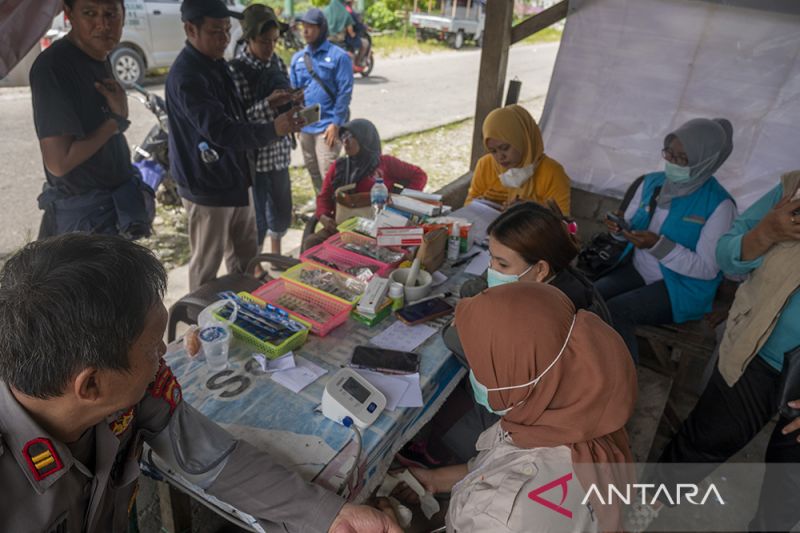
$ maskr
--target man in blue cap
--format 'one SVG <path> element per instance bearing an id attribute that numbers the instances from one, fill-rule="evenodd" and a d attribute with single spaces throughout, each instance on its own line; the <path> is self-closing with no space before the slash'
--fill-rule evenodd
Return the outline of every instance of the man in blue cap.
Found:
<path id="1" fill-rule="evenodd" d="M 293 87 L 305 89 L 305 105 L 321 104 L 320 121 L 303 127 L 300 137 L 300 143 L 306 167 L 311 175 L 313 185 L 317 194 L 321 190 L 323 178 L 341 150 L 341 143 L 339 139 L 339 129 L 348 119 L 353 87 L 353 74 L 352 61 L 346 52 L 328 41 L 328 27 L 323 11 L 313 8 L 299 19 L 303 24 L 303 36 L 307 46 L 292 57 L 290 75 Z"/>
<path id="2" fill-rule="evenodd" d="M 230 16 L 240 18 L 241 14 L 229 10 L 222 0 L 185 0 L 181 6 L 181 14 L 187 39 L 186 45 L 171 68 L 166 83 L 166 97 L 169 120 L 169 152 L 171 169 L 187 212 L 191 252 L 189 268 L 189 286 L 192 291 L 214 279 L 224 255 L 229 273 L 243 272 L 249 262 L 257 253 L 257 236 L 254 210 L 249 190 L 253 179 L 250 152 L 276 141 L 292 132 L 299 131 L 304 122 L 293 109 L 266 123 L 249 122 L 243 105 L 223 57 L 230 40 Z"/>

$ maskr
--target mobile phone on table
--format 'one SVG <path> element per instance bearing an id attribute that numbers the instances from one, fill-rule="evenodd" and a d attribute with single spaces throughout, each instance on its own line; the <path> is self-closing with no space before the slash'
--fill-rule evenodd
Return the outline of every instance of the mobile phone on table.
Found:
<path id="1" fill-rule="evenodd" d="M 304 119 L 305 125 L 309 125 L 318 122 L 320 119 L 320 115 L 321 111 L 319 102 L 310 106 L 304 108 L 298 111 L 298 115 Z"/>
<path id="2" fill-rule="evenodd" d="M 621 231 L 631 231 L 631 228 L 628 222 L 622 217 L 613 212 L 609 212 L 606 214 L 606 218 L 617 224 Z"/>
<path id="3" fill-rule="evenodd" d="M 442 298 L 435 298 L 423 301 L 406 307 L 400 310 L 396 314 L 398 319 L 409 325 L 414 325 L 428 321 L 452 313 L 454 310 L 453 306 L 448 303 Z"/>
<path id="4" fill-rule="evenodd" d="M 378 371 L 383 373 L 406 374 L 419 372 L 420 359 L 417 353 L 393 350 L 370 346 L 360 345 L 354 348 L 351 365 L 355 367 Z"/>

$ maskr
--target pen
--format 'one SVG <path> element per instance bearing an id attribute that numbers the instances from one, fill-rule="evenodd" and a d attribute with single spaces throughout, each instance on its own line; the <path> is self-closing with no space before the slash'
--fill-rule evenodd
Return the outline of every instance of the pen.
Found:
<path id="1" fill-rule="evenodd" d="M 439 293 L 423 298 L 414 301 L 408 302 L 408 306 L 414 305 L 420 303 L 437 298 L 447 298 L 453 294 L 450 292 L 442 292 L 444 293 Z"/>
<path id="2" fill-rule="evenodd" d="M 452 264 L 453 267 L 457 267 L 462 265 L 468 261 L 479 255 L 482 252 L 476 252 L 472 254 L 457 261 Z"/>

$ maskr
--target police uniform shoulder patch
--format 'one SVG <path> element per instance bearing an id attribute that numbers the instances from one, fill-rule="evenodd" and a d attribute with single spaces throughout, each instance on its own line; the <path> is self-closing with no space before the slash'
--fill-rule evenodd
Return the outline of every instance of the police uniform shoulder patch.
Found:
<path id="1" fill-rule="evenodd" d="M 26 443 L 23 448 L 23 454 L 35 479 L 39 481 L 56 472 L 63 468 L 63 464 L 49 439 L 43 438 L 36 438 Z"/>
<path id="2" fill-rule="evenodd" d="M 182 393 L 180 385 L 168 366 L 162 358 L 155 380 L 148 389 L 148 392 L 151 396 L 165 400 L 170 406 L 170 413 L 172 413 L 182 399 Z"/>
<path id="3" fill-rule="evenodd" d="M 124 411 L 113 421 L 109 425 L 111 430 L 115 436 L 120 436 L 129 426 L 134 417 L 134 407 L 130 407 L 128 410 Z"/>

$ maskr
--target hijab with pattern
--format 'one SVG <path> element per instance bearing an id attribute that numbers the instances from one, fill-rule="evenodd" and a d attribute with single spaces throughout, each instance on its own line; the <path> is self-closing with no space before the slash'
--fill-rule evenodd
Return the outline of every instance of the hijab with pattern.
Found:
<path id="1" fill-rule="evenodd" d="M 561 291 L 547 284 L 522 281 L 489 289 L 475 297 L 463 299 L 457 306 L 455 322 L 468 362 L 478 381 L 490 389 L 523 384 L 536 378 L 551 364 L 566 340 L 574 317 L 575 322 L 562 356 L 534 387 L 489 392 L 489 402 L 495 410 L 516 406 L 501 418 L 501 426 L 509 435 L 514 445 L 523 448 L 566 446 L 571 449 L 573 464 L 578 478 L 586 491 L 591 483 L 622 485 L 630 481 L 632 456 L 624 426 L 632 414 L 637 394 L 637 377 L 631 356 L 620 336 L 596 315 L 586 311 L 576 311 L 572 303 Z M 595 505 L 603 531 L 621 531 L 620 510 L 617 506 Z"/>

